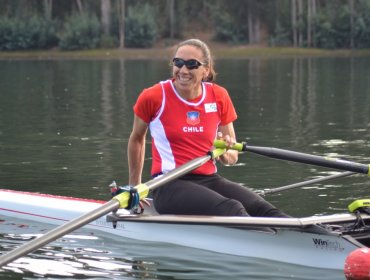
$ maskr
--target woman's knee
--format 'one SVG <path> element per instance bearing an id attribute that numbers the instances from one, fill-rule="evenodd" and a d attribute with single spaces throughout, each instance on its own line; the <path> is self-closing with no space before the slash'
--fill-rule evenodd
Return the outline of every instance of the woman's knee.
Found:
<path id="1" fill-rule="evenodd" d="M 215 207 L 217 208 L 216 215 L 225 216 L 249 216 L 246 210 L 242 204 L 242 203 L 237 200 L 233 199 L 225 199 Z"/>

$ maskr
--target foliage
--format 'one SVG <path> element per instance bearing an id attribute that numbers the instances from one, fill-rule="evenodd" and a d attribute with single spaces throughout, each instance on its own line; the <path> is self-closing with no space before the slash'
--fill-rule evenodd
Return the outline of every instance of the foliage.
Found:
<path id="1" fill-rule="evenodd" d="M 213 39 L 218 41 L 237 44 L 244 43 L 263 43 L 267 41 L 274 46 L 290 46 L 297 43 L 300 47 L 311 46 L 328 49 L 341 48 L 370 48 L 370 0 L 338 0 L 334 1 L 316 0 L 307 1 L 301 0 L 200 0 L 196 1 L 184 0 L 141 0 L 109 1 L 108 16 L 100 1 L 76 0 L 59 1 L 21 0 L 0 0 L 0 50 L 14 50 L 48 48 L 59 45 L 63 50 L 88 49 L 100 47 L 117 47 L 120 40 L 118 17 L 118 11 L 125 5 L 124 23 L 125 27 L 124 41 L 126 47 L 152 47 L 157 39 L 172 39 L 198 35 L 203 32 L 212 32 Z M 111 31 L 103 35 L 102 26 L 99 18 L 102 14 L 111 19 L 110 25 Z M 57 25 L 56 20 L 63 24 Z"/>
<path id="2" fill-rule="evenodd" d="M 200 18 L 199 16 L 192 13 L 193 9 L 192 8 L 190 12 L 187 8 L 188 8 L 184 1 L 172 0 L 177 2 L 174 6 L 174 10 L 171 12 L 170 6 L 167 0 L 167 5 L 161 10 L 160 7 L 156 7 L 156 14 L 159 15 L 164 13 L 168 15 L 167 17 L 161 16 L 157 16 L 155 20 L 158 28 L 157 36 L 161 36 L 165 38 L 169 38 L 173 35 L 173 38 L 182 38 L 184 34 L 184 29 L 186 21 L 191 24 L 192 20 L 188 21 L 188 19 L 192 19 L 196 17 Z M 171 26 L 171 13 L 174 19 L 174 21 Z M 199 5 L 199 1 L 193 1 L 195 5 Z M 178 16 L 184 13 L 187 15 L 186 17 L 182 16 Z M 171 35 L 171 30 L 173 33 Z M 171 29 L 172 25 L 172 31 Z"/>
<path id="3" fill-rule="evenodd" d="M 362 16 L 356 15 L 355 19 L 354 30 L 354 35 L 357 49 L 358 48 L 369 48 L 370 46 L 370 2 L 368 1 L 360 1 L 359 5 L 357 10 L 361 11 L 360 14 Z"/>
<path id="4" fill-rule="evenodd" d="M 292 44 L 291 35 L 290 29 L 285 29 L 279 21 L 276 25 L 276 29 L 275 29 L 273 34 L 270 37 L 269 42 L 270 46 L 289 46 Z"/>
<path id="5" fill-rule="evenodd" d="M 241 43 L 247 41 L 247 33 L 246 31 L 248 27 L 244 18 L 241 22 L 240 17 L 244 17 L 242 12 L 245 8 L 245 5 L 241 5 L 240 0 L 234 2 L 226 1 L 220 2 L 218 6 L 214 5 L 211 10 L 213 16 L 214 36 L 214 40 L 222 42 Z"/>
<path id="6" fill-rule="evenodd" d="M 25 21 L 23 18 L 16 18 L 0 17 L 0 50 L 14 50 L 37 49 L 44 49 L 52 47 L 56 45 L 58 40 L 56 34 L 55 22 L 48 20 L 36 15 L 35 15 Z"/>
<path id="7" fill-rule="evenodd" d="M 242 31 L 243 29 L 238 26 L 234 20 L 234 19 L 230 14 L 219 12 L 221 13 L 219 13 L 215 15 L 214 24 L 215 27 L 214 32 L 215 30 L 214 38 L 216 41 L 225 42 L 238 43 L 245 42 L 246 38 Z"/>
<path id="8" fill-rule="evenodd" d="M 127 16 L 125 20 L 125 47 L 133 47 L 144 48 L 153 46 L 156 39 L 157 33 L 157 28 L 155 20 L 155 11 L 153 7 L 148 4 L 142 5 L 136 5 L 129 8 Z"/>
<path id="9" fill-rule="evenodd" d="M 353 36 L 357 48 L 363 48 L 370 47 L 370 6 L 369 1 L 359 1 L 355 7 L 356 13 L 354 17 L 353 33 L 351 33 L 351 13 L 348 6 L 338 2 L 326 2 L 325 5 L 319 8 L 317 13 L 312 19 L 312 23 L 315 29 L 314 38 L 317 47 L 326 49 L 351 48 L 351 36 Z M 287 15 L 280 19 L 273 32 L 270 38 L 270 44 L 272 45 L 287 46 L 292 44 L 292 27 Z M 304 34 L 304 40 L 303 44 L 307 45 L 307 39 L 305 33 L 307 29 L 307 18 L 301 18 L 298 22 L 297 28 Z"/>
<path id="10" fill-rule="evenodd" d="M 113 48 L 118 46 L 118 38 L 112 37 L 114 36 L 102 35 L 100 39 L 99 46 L 102 48 Z"/>
<path id="11" fill-rule="evenodd" d="M 341 6 L 336 9 L 323 9 L 316 19 L 316 38 L 317 46 L 320 48 L 332 49 L 337 48 L 349 48 L 350 30 L 350 15 L 349 11 L 346 6 Z"/>
<path id="12" fill-rule="evenodd" d="M 85 14 L 81 15 L 77 14 L 72 14 L 66 21 L 63 27 L 63 32 L 60 37 L 60 41 L 59 45 L 61 49 L 66 50 L 91 49 L 98 47 L 100 40 L 101 32 L 101 28 L 100 23 L 98 19 L 95 15 Z"/>

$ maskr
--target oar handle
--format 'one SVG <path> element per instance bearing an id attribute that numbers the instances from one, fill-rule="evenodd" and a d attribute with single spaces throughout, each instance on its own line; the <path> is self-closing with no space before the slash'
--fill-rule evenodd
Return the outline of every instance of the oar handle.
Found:
<path id="1" fill-rule="evenodd" d="M 214 143 L 214 147 L 220 149 L 230 149 L 240 151 L 238 152 L 246 151 L 246 142 L 236 143 L 230 147 L 228 146 L 227 145 L 225 141 L 221 140 L 215 140 Z"/>
<path id="2" fill-rule="evenodd" d="M 345 160 L 334 158 L 324 157 L 313 155 L 297 152 L 281 149 L 268 147 L 254 146 L 250 146 L 243 142 L 241 143 L 237 143 L 230 147 L 228 147 L 224 141 L 220 140 L 216 140 L 213 145 L 217 148 L 223 148 L 234 149 L 240 151 L 246 151 L 265 156 L 273 158 L 314 165 L 348 171 L 364 174 L 370 175 L 370 164 L 363 164 Z"/>

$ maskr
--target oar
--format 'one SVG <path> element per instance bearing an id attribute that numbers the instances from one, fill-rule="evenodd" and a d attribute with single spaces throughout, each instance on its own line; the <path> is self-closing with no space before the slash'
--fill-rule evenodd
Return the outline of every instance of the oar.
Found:
<path id="1" fill-rule="evenodd" d="M 106 203 L 94 210 L 70 221 L 27 243 L 11 251 L 4 255 L 0 256 L 0 267 L 1 267 L 57 239 L 62 236 L 75 230 L 107 214 L 120 208 L 124 208 L 128 207 L 129 198 L 129 194 L 127 191 L 116 196 Z M 143 199 L 147 197 L 150 191 L 199 167 L 211 159 L 216 158 L 224 153 L 226 149 L 220 148 L 222 149 L 216 149 L 204 156 L 196 158 L 160 177 L 151 180 L 146 183 L 135 186 L 141 199 Z"/>
<path id="2" fill-rule="evenodd" d="M 288 185 L 276 188 L 256 191 L 259 195 L 264 196 L 268 194 L 271 194 L 283 191 L 301 187 L 306 186 L 312 184 L 314 184 L 329 180 L 348 176 L 356 174 L 355 172 L 348 171 L 344 171 L 346 172 L 343 172 L 327 176 L 317 178 L 309 180 Z"/>
<path id="3" fill-rule="evenodd" d="M 334 158 L 324 157 L 313 155 L 297 152 L 281 149 L 276 148 L 255 146 L 250 146 L 245 143 L 235 143 L 230 149 L 241 151 L 246 151 L 265 156 L 273 158 L 308 164 L 319 166 L 326 167 L 358 173 L 370 175 L 370 164 L 363 164 L 345 160 Z M 216 140 L 214 144 L 215 148 L 229 148 L 224 141 L 220 140 Z"/>

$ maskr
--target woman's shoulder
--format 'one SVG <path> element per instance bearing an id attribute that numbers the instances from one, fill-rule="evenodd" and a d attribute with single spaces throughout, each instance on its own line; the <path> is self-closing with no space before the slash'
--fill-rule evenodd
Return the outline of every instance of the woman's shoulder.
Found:
<path id="1" fill-rule="evenodd" d="M 143 120 L 147 123 L 149 123 L 157 113 L 161 107 L 163 95 L 162 90 L 161 84 L 159 83 L 144 89 L 140 94 L 134 106 L 134 112 Z"/>
<path id="2" fill-rule="evenodd" d="M 155 84 L 151 86 L 144 89 L 143 90 L 141 94 L 150 95 L 162 94 L 162 87 L 160 83 L 156 83 L 158 84 Z"/>
<path id="3" fill-rule="evenodd" d="M 218 84 L 214 83 L 207 83 L 209 87 L 211 87 L 215 97 L 217 100 L 223 102 L 224 100 L 229 98 L 229 94 L 226 88 Z"/>
<path id="4" fill-rule="evenodd" d="M 162 99 L 163 95 L 163 90 L 160 82 L 147 88 L 143 89 L 138 98 L 138 100 L 141 104 L 143 102 L 156 103 L 160 103 Z"/>
<path id="5" fill-rule="evenodd" d="M 212 88 L 216 95 L 219 94 L 226 94 L 224 93 L 228 94 L 227 89 L 222 86 L 218 84 L 209 82 L 208 82 L 205 84 Z"/>

